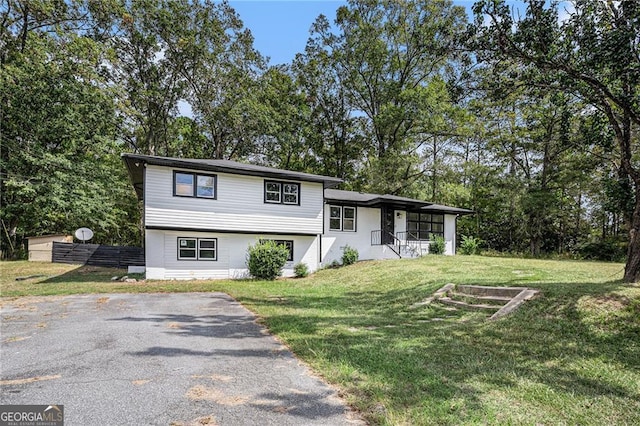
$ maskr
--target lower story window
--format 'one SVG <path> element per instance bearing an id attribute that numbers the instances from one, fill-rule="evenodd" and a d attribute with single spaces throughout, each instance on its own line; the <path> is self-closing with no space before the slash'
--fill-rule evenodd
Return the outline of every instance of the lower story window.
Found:
<path id="1" fill-rule="evenodd" d="M 444 237 L 444 215 L 440 214 L 432 214 L 417 212 L 409 212 L 407 215 L 407 239 L 412 240 L 430 240 L 437 236 Z"/>
<path id="2" fill-rule="evenodd" d="M 329 229 L 333 231 L 349 231 L 356 232 L 356 208 L 351 206 L 335 206 L 331 205 L 330 210 Z"/>
<path id="3" fill-rule="evenodd" d="M 210 260 L 214 261 L 217 260 L 217 238 L 178 238 L 178 260 Z"/>
<path id="4" fill-rule="evenodd" d="M 276 243 L 278 245 L 283 245 L 287 248 L 288 252 L 288 256 L 287 261 L 293 261 L 293 240 L 268 240 L 263 239 L 261 242 L 272 241 Z"/>

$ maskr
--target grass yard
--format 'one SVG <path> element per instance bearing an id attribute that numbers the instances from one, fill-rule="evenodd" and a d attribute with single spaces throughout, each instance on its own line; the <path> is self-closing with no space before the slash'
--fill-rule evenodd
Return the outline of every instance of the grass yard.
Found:
<path id="1" fill-rule="evenodd" d="M 260 316 L 265 325 L 323 377 L 340 388 L 345 399 L 372 424 L 538 424 L 623 425 L 640 424 L 640 286 L 621 283 L 622 264 L 456 256 L 428 256 L 421 259 L 358 263 L 350 267 L 322 271 L 307 279 L 268 281 L 207 281 L 123 283 L 110 281 L 110 277 L 123 272 L 65 265 L 37 265 L 20 262 L 2 263 L 1 296 L 61 294 L 96 292 L 226 291 Z M 449 309 L 436 304 L 412 307 L 446 283 L 535 287 L 542 293 L 511 316 L 490 323 L 486 314 Z M 15 282 L 15 276 L 49 275 Z"/>

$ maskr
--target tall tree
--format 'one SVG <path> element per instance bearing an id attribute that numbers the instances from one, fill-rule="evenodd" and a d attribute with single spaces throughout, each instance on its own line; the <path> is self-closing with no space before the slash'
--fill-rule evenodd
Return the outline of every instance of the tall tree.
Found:
<path id="1" fill-rule="evenodd" d="M 137 153 L 168 156 L 172 155 L 170 130 L 177 111 L 178 101 L 186 97 L 185 85 L 179 69 L 166 55 L 167 45 L 162 39 L 162 24 L 166 14 L 166 6 L 154 1 L 135 1 L 124 3 L 118 10 L 121 17 L 114 25 L 113 37 L 108 40 L 112 50 L 111 78 L 120 92 L 121 101 L 119 108 L 125 119 L 121 129 L 122 137 L 128 144 L 130 149 Z"/>
<path id="2" fill-rule="evenodd" d="M 531 85 L 543 85 L 550 89 L 576 94 L 605 115 L 617 141 L 619 166 L 632 182 L 635 195 L 635 206 L 629 232 L 629 245 L 624 277 L 625 281 L 632 282 L 640 280 L 640 167 L 637 162 L 638 150 L 638 130 L 640 126 L 640 103 L 638 99 L 640 79 L 640 5 L 636 2 L 614 2 L 577 0 L 565 20 L 559 20 L 558 3 L 549 4 L 542 0 L 528 0 L 526 14 L 521 18 L 514 18 L 509 8 L 504 1 L 484 0 L 474 4 L 475 23 L 472 28 L 473 46 L 481 60 L 492 63 L 506 58 L 522 65 L 524 72 L 534 67 L 543 78 L 526 81 Z"/>
<path id="3" fill-rule="evenodd" d="M 457 37 L 465 22 L 465 14 L 462 8 L 452 6 L 450 1 L 430 1 L 352 0 L 337 11 L 336 32 L 326 21 L 318 20 L 314 26 L 313 41 L 330 55 L 333 66 L 345 90 L 351 113 L 363 117 L 363 132 L 371 142 L 365 179 L 371 190 L 394 193 L 412 193 L 411 188 L 423 174 L 416 144 L 424 143 L 418 135 L 424 133 L 422 117 L 430 113 L 428 106 L 438 102 L 442 97 L 432 85 L 455 60 Z"/>
<path id="4" fill-rule="evenodd" d="M 3 250 L 10 255 L 18 249 L 23 236 L 72 231 L 79 226 L 91 226 L 96 232 L 96 241 L 126 243 L 134 239 L 137 214 L 136 201 L 128 187 L 119 159 L 120 152 L 116 135 L 117 119 L 113 93 L 103 74 L 104 49 L 99 37 L 99 27 L 89 7 L 81 3 L 11 2 L 3 18 L 8 25 L 3 31 L 4 52 L 0 81 L 0 128 L 1 146 L 0 167 L 2 238 Z"/>
<path id="5" fill-rule="evenodd" d="M 255 143 L 260 132 L 260 105 L 257 99 L 259 88 L 258 80 L 265 68 L 264 59 L 253 46 L 253 37 L 234 10 L 226 2 L 178 0 L 168 3 L 159 17 L 158 24 L 163 44 L 163 54 L 179 74 L 185 85 L 186 99 L 191 105 L 196 122 L 206 138 L 206 144 L 203 148 L 204 155 L 209 158 L 232 159 L 244 158 L 255 151 Z"/>
<path id="6" fill-rule="evenodd" d="M 321 40 L 317 38 L 310 38 L 304 52 L 297 55 L 291 67 L 291 71 L 300 90 L 304 95 L 304 103 L 309 110 L 306 143 L 312 151 L 317 162 L 312 172 L 338 177 L 345 180 L 347 187 L 360 187 L 357 178 L 368 145 L 359 125 L 361 118 L 354 115 L 347 99 L 347 89 L 336 66 L 332 53 L 325 50 Z M 325 17 L 320 15 L 311 30 L 317 33 L 329 25 Z"/>

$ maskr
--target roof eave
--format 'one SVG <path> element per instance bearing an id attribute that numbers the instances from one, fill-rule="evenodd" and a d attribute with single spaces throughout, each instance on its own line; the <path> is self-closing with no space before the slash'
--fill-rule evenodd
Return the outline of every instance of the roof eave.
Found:
<path id="1" fill-rule="evenodd" d="M 315 175 L 301 175 L 294 172 L 290 173 L 286 171 L 268 170 L 264 171 L 260 170 L 253 170 L 201 163 L 196 163 L 179 159 L 171 159 L 148 156 L 144 156 L 136 154 L 122 154 L 122 156 L 127 162 L 132 159 L 147 163 L 147 164 L 179 168 L 191 170 L 200 170 L 224 173 L 264 177 L 296 181 L 305 181 L 317 183 L 322 183 L 324 188 L 331 188 L 337 186 L 344 181 L 338 178 Z"/>

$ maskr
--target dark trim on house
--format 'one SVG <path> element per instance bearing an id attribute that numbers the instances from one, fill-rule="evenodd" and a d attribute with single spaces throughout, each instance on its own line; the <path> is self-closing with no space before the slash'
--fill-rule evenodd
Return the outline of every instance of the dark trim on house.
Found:
<path id="1" fill-rule="evenodd" d="M 157 230 L 170 231 L 191 232 L 231 234 L 254 235 L 271 235 L 294 236 L 317 236 L 317 233 L 303 233 L 281 232 L 248 231 L 227 230 L 217 229 L 207 229 L 195 228 L 179 227 L 157 226 L 145 226 L 145 230 Z"/>
<path id="2" fill-rule="evenodd" d="M 195 262 L 206 261 L 204 262 L 218 261 L 218 251 L 219 253 L 218 239 L 214 237 L 205 237 L 205 238 L 185 236 L 178 236 L 176 239 L 177 248 L 176 255 L 176 260 L 179 261 L 197 261 Z M 180 258 L 180 250 L 179 241 L 182 240 L 196 240 L 195 249 L 188 248 L 188 250 L 195 250 L 195 258 Z M 200 258 L 200 240 L 214 241 L 215 247 L 214 251 L 215 253 L 215 258 Z M 207 250 L 212 250 L 210 249 L 204 249 Z"/>
<path id="3" fill-rule="evenodd" d="M 189 171 L 189 172 L 178 170 L 173 170 L 173 196 L 177 197 L 194 198 L 200 198 L 205 199 L 216 200 L 218 195 L 217 188 L 218 180 L 217 175 L 213 174 L 208 174 L 193 172 Z M 176 178 L 177 174 L 189 175 L 193 176 L 193 188 L 192 195 L 184 195 L 176 193 Z M 210 177 L 214 179 L 213 183 L 214 183 L 213 189 L 214 197 L 202 196 L 197 195 L 198 181 L 199 176 Z"/>
<path id="4" fill-rule="evenodd" d="M 384 207 L 396 210 L 409 210 L 422 209 L 426 212 L 432 213 L 451 214 L 466 215 L 475 213 L 471 210 L 435 204 L 430 202 L 387 194 L 377 194 L 331 189 L 327 189 L 324 193 L 325 203 L 335 205 L 355 205 L 363 207 L 380 208 Z"/>
<path id="5" fill-rule="evenodd" d="M 299 182 L 291 181 L 281 181 L 269 180 L 265 179 L 263 185 L 263 202 L 266 204 L 276 204 L 287 205 L 300 206 L 301 200 L 301 185 Z M 286 203 L 284 200 L 285 194 L 284 189 L 284 185 L 296 185 L 298 189 L 297 190 L 297 203 Z M 280 195 L 280 200 L 276 202 L 267 200 L 267 184 L 277 184 L 281 186 L 279 191 Z"/>
<path id="6" fill-rule="evenodd" d="M 421 208 L 422 213 L 423 212 L 439 214 L 448 214 L 463 215 L 474 214 L 476 213 L 472 210 L 435 204 L 431 204 Z"/>

